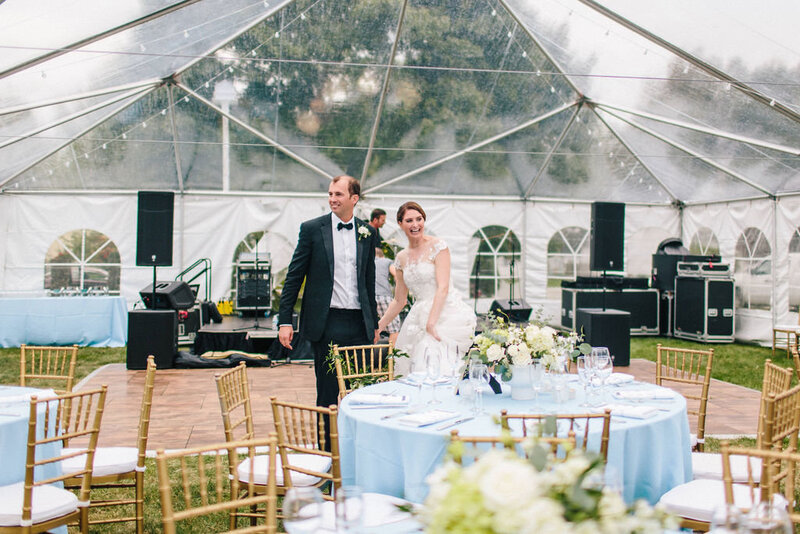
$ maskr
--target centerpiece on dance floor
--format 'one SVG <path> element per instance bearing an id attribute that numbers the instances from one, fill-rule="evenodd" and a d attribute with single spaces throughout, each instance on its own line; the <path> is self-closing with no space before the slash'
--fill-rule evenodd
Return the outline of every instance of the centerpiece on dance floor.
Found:
<path id="1" fill-rule="evenodd" d="M 504 381 L 510 382 L 512 397 L 519 400 L 526 400 L 534 397 L 535 393 L 532 383 L 532 375 L 544 370 L 554 373 L 563 373 L 573 357 L 591 352 L 591 345 L 582 342 L 581 336 L 574 332 L 563 334 L 546 325 L 543 320 L 537 318 L 527 324 L 515 324 L 503 317 L 490 314 L 487 327 L 482 333 L 474 337 L 472 347 L 467 355 L 468 360 L 478 360 L 493 367 L 494 371 Z"/>
<path id="2" fill-rule="evenodd" d="M 428 534 L 446 533 L 497 534 L 556 533 L 661 534 L 664 530 L 677 528 L 677 521 L 659 508 L 652 508 L 644 499 L 627 508 L 619 492 L 605 484 L 602 459 L 577 449 L 570 452 L 566 459 L 557 459 L 543 447 L 532 442 L 531 446 L 539 449 L 523 458 L 508 449 L 490 449 L 471 464 L 463 467 L 450 460 L 428 477 L 430 492 L 418 515 Z"/>

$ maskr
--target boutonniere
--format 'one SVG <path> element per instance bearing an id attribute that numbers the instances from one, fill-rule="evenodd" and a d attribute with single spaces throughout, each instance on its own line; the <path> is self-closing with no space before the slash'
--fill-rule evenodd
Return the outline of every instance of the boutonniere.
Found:
<path id="1" fill-rule="evenodd" d="M 371 233 L 367 227 L 362 225 L 363 226 L 358 226 L 358 240 L 361 241 L 362 239 L 369 238 L 371 237 Z"/>

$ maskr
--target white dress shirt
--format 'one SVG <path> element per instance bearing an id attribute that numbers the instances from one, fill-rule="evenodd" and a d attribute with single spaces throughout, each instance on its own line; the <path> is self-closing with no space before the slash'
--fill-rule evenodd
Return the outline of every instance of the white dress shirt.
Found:
<path id="1" fill-rule="evenodd" d="M 335 214 L 331 212 L 333 242 L 334 264 L 334 272 L 333 289 L 330 306 L 331 308 L 350 309 L 360 309 L 357 279 L 357 251 L 355 217 L 348 221 L 354 225 L 351 229 L 338 229 L 338 224 L 343 221 Z"/>

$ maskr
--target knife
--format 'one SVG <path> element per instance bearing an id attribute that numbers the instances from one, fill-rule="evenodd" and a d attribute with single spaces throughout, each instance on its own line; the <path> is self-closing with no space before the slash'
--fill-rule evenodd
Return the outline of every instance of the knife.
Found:
<path id="1" fill-rule="evenodd" d="M 444 424 L 437 427 L 436 426 L 436 430 L 443 430 L 457 425 L 474 419 L 474 416 L 467 416 Z"/>

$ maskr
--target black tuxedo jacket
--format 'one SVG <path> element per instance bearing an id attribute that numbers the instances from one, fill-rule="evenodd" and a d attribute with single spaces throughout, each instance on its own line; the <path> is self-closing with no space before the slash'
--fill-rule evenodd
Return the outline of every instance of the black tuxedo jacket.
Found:
<path id="1" fill-rule="evenodd" d="M 279 319 L 280 324 L 292 324 L 292 312 L 304 279 L 305 283 L 300 316 L 300 334 L 306 339 L 312 342 L 318 342 L 322 337 L 328 315 L 333 288 L 334 264 L 332 233 L 331 213 L 302 223 L 299 234 L 298 242 L 288 269 L 280 300 Z M 375 262 L 374 231 L 366 222 L 354 217 L 357 246 L 357 280 L 360 304 L 363 316 L 367 339 L 372 340 L 378 322 L 375 295 Z M 366 228 L 371 234 L 362 238 L 358 228 Z"/>

